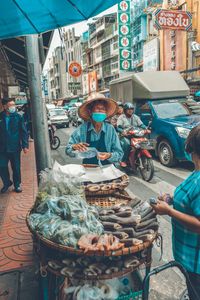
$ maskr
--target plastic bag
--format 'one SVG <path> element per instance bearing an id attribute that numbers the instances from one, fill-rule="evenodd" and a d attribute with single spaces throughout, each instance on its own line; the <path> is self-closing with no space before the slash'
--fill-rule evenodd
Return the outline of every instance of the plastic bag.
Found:
<path id="1" fill-rule="evenodd" d="M 79 179 L 68 176 L 60 171 L 45 170 L 41 174 L 41 179 L 37 201 L 35 206 L 34 213 L 29 217 L 30 226 L 46 238 L 64 245 L 76 248 L 78 241 L 82 235 L 93 233 L 100 235 L 104 232 L 103 226 L 98 219 L 98 211 L 94 208 L 92 208 L 87 204 L 82 184 L 80 183 Z"/>
<path id="2" fill-rule="evenodd" d="M 81 288 L 78 292 L 75 298 L 73 299 L 82 300 L 104 300 L 102 290 L 95 286 L 91 286 L 87 284 L 82 287 Z"/>
<path id="3" fill-rule="evenodd" d="M 60 171 L 52 170 L 47 170 L 49 169 L 45 170 L 40 173 L 40 178 L 39 193 L 43 192 L 42 193 L 50 195 L 54 197 L 58 197 L 64 195 L 84 195 L 84 191 L 83 186 L 79 178 L 75 177 L 71 177 Z"/>
<path id="4" fill-rule="evenodd" d="M 97 156 L 98 152 L 96 148 L 92 147 L 88 147 L 87 150 L 87 151 L 82 152 L 78 151 L 74 151 L 76 158 L 81 159 L 83 159 L 88 158 L 86 159 L 92 158 Z"/>

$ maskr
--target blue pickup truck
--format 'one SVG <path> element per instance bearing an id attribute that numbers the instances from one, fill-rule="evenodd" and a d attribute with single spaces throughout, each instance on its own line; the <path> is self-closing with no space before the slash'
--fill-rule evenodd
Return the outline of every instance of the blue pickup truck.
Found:
<path id="1" fill-rule="evenodd" d="M 200 123 L 200 104 L 197 103 L 189 98 L 189 88 L 180 74 L 175 71 L 151 71 L 145 72 L 137 73 L 111 81 L 110 85 L 111 97 L 118 101 L 129 102 L 133 102 L 135 105 L 135 112 L 147 126 L 150 121 L 152 130 L 151 137 L 152 138 L 156 139 L 156 154 L 163 165 L 170 167 L 174 166 L 178 160 L 179 161 L 190 160 L 190 156 L 185 152 L 185 141 L 191 129 Z"/>

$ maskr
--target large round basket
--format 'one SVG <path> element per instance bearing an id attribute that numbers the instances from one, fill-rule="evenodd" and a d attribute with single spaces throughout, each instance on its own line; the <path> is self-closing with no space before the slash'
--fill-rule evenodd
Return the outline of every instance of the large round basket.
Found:
<path id="1" fill-rule="evenodd" d="M 117 271 L 119 272 L 114 272 L 110 274 L 103 274 L 95 276 L 96 275 L 84 275 L 83 272 L 79 273 L 76 273 L 71 276 L 62 274 L 60 271 L 61 270 L 55 270 L 48 266 L 47 269 L 47 270 L 57 276 L 62 276 L 75 279 L 82 280 L 87 280 L 85 281 L 92 280 L 106 280 L 115 278 L 119 278 L 131 273 L 139 268 L 143 265 L 147 265 L 151 262 L 147 262 L 147 260 L 146 259 L 142 259 L 137 266 L 133 267 L 125 268 L 122 270 Z"/>
<path id="2" fill-rule="evenodd" d="M 123 190 L 127 187 L 129 183 L 129 179 L 128 175 L 124 174 L 124 175 L 116 179 L 108 181 L 100 182 L 101 183 L 84 182 L 84 187 L 86 196 L 111 195 L 115 193 Z M 101 168 L 97 165 L 82 165 L 86 168 Z"/>
<path id="3" fill-rule="evenodd" d="M 29 214 L 28 214 L 26 219 L 27 225 L 30 231 L 33 235 L 36 241 L 36 242 L 40 243 L 40 245 L 44 244 L 46 246 L 51 249 L 53 249 L 59 252 L 65 253 L 69 253 L 81 256 L 83 255 L 90 256 L 100 256 L 98 257 L 104 256 L 108 257 L 115 256 L 122 256 L 127 255 L 141 251 L 151 246 L 157 236 L 157 233 L 154 234 L 152 240 L 144 242 L 140 245 L 123 248 L 115 251 L 92 251 L 84 252 L 83 250 L 70 247 L 60 244 L 56 243 L 45 238 L 40 234 L 36 231 L 33 231 L 29 223 Z"/>

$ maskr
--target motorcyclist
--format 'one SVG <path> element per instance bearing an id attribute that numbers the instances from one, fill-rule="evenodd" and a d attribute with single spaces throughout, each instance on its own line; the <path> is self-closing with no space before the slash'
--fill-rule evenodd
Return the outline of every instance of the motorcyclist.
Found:
<path id="1" fill-rule="evenodd" d="M 126 102 L 128 103 L 125 103 L 123 108 L 124 112 L 118 119 L 117 122 L 117 131 L 121 133 L 121 138 L 120 140 L 122 148 L 124 152 L 124 155 L 120 164 L 122 168 L 123 167 L 127 167 L 127 163 L 129 154 L 131 149 L 130 140 L 130 134 L 127 129 L 138 129 L 136 128 L 143 129 L 147 129 L 147 127 L 146 127 L 138 116 L 134 114 L 134 106 L 132 103 Z"/>
<path id="2" fill-rule="evenodd" d="M 111 118 L 110 118 L 109 122 L 115 127 L 116 130 L 117 128 L 117 122 L 119 118 L 123 113 L 123 106 L 124 106 L 122 102 L 119 101 L 117 102 L 118 106 L 118 110 L 116 114 Z"/>

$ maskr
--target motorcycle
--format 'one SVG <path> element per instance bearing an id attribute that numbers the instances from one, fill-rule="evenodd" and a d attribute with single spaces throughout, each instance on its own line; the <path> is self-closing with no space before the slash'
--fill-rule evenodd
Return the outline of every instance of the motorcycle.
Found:
<path id="1" fill-rule="evenodd" d="M 83 120 L 82 119 L 78 117 L 79 118 L 76 118 L 72 119 L 72 126 L 76 127 L 80 126 L 83 122 Z"/>
<path id="2" fill-rule="evenodd" d="M 50 146 L 52 150 L 54 150 L 58 149 L 58 148 L 60 145 L 60 141 L 59 137 L 55 135 L 56 127 L 53 125 L 49 123 L 48 126 L 49 136 L 50 142 Z"/>
<path id="3" fill-rule="evenodd" d="M 155 149 L 155 140 L 149 139 L 146 137 L 150 132 L 151 131 L 147 128 L 148 129 L 130 129 L 126 131 L 126 135 L 129 139 L 130 137 L 131 145 L 131 150 L 129 154 L 129 156 L 127 164 L 131 171 L 132 169 L 135 173 L 138 169 L 140 173 L 143 180 L 148 182 L 149 181 L 153 178 L 154 172 L 154 168 L 152 156 L 149 150 L 151 150 Z"/>

